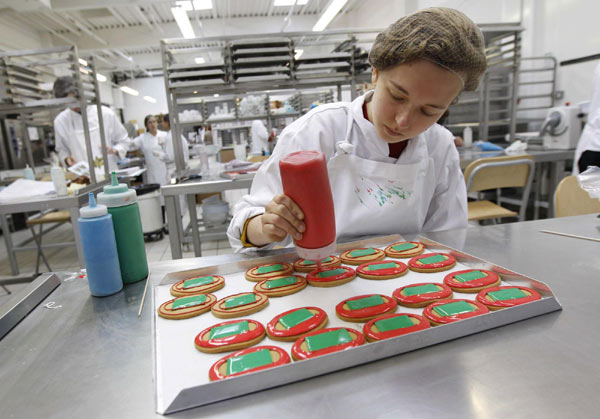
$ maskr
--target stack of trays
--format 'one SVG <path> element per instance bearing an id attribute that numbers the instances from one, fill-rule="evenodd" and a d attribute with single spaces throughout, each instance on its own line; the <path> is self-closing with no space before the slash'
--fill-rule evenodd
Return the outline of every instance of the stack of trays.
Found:
<path id="1" fill-rule="evenodd" d="M 168 75 L 171 87 L 176 88 L 191 87 L 213 85 L 223 85 L 227 83 L 227 74 L 224 61 L 200 65 L 194 64 L 175 64 L 170 66 L 168 70 Z"/>
<path id="2" fill-rule="evenodd" d="M 353 50 L 354 58 L 355 74 L 357 75 L 366 72 L 370 70 L 370 65 L 368 59 L 368 52 L 361 48 L 356 48 Z"/>
<path id="3" fill-rule="evenodd" d="M 233 68 L 233 77 L 236 82 L 247 82 L 277 80 L 289 80 L 293 54 L 293 46 L 291 41 L 286 38 L 272 38 L 270 39 L 263 39 L 241 40 L 231 42 L 230 45 Z"/>
<path id="4" fill-rule="evenodd" d="M 303 56 L 295 61 L 295 75 L 298 80 L 307 79 L 345 79 L 351 75 L 351 61 L 352 57 L 351 53 L 345 52 L 331 53 L 307 56 Z"/>
<path id="5" fill-rule="evenodd" d="M 35 100 L 39 100 L 47 98 L 48 94 L 42 89 L 40 85 L 43 81 L 37 71 L 0 60 L 0 101 L 4 103 L 23 103 Z"/>

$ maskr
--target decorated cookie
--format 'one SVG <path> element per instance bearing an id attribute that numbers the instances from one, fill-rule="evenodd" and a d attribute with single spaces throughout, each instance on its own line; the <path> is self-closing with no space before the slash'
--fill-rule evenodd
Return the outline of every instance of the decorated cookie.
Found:
<path id="1" fill-rule="evenodd" d="M 271 279 L 292 274 L 293 268 L 291 264 L 285 263 L 273 263 L 256 266 L 250 269 L 246 272 L 245 277 L 248 281 L 259 282 L 266 279 Z"/>
<path id="2" fill-rule="evenodd" d="M 428 319 L 433 326 L 450 323 L 484 314 L 489 312 L 488 308 L 480 302 L 462 299 L 454 299 L 450 300 L 444 300 L 433 303 L 427 306 L 423 311 L 423 316 Z"/>
<path id="3" fill-rule="evenodd" d="M 214 275 L 195 277 L 182 280 L 175 283 L 171 286 L 170 292 L 173 296 L 178 297 L 209 293 L 220 289 L 224 287 L 225 281 L 222 276 Z"/>
<path id="4" fill-rule="evenodd" d="M 511 307 L 522 304 L 541 299 L 541 295 L 536 291 L 530 288 L 519 286 L 503 286 L 484 289 L 479 292 L 476 298 L 477 301 L 483 304 L 491 310 L 496 310 L 504 308 Z"/>
<path id="5" fill-rule="evenodd" d="M 413 271 L 427 273 L 443 271 L 450 269 L 455 266 L 456 262 L 455 258 L 449 254 L 439 253 L 430 253 L 413 257 L 408 263 L 409 268 Z"/>
<path id="6" fill-rule="evenodd" d="M 216 302 L 217 298 L 211 294 L 201 294 L 199 295 L 194 295 L 172 299 L 160 305 L 158 309 L 158 315 L 164 318 L 173 320 L 184 319 L 197 316 L 210 310 L 213 304 Z"/>
<path id="7" fill-rule="evenodd" d="M 290 275 L 288 276 L 283 276 L 278 278 L 263 280 L 254 286 L 254 291 L 268 296 L 269 297 L 278 297 L 293 294 L 303 289 L 307 286 L 307 282 L 304 277 L 296 275 Z"/>
<path id="8" fill-rule="evenodd" d="M 368 294 L 349 298 L 339 303 L 336 307 L 336 314 L 340 319 L 351 322 L 365 322 L 381 315 L 394 312 L 396 310 L 397 304 L 393 298 L 378 294 Z"/>
<path id="9" fill-rule="evenodd" d="M 364 344 L 365 340 L 363 335 L 358 331 L 351 328 L 340 327 L 338 328 L 330 328 L 314 331 L 298 339 L 293 345 L 291 350 L 292 356 L 294 360 L 301 360 L 316 357 L 335 352 L 341 351 Z"/>
<path id="10" fill-rule="evenodd" d="M 422 254 L 425 250 L 425 246 L 419 242 L 398 242 L 390 245 L 385 248 L 384 251 L 387 256 L 393 258 L 408 258 Z"/>
<path id="11" fill-rule="evenodd" d="M 222 318 L 231 318 L 245 316 L 259 311 L 265 308 L 268 304 L 268 297 L 263 294 L 252 292 L 245 292 L 225 297 L 218 301 L 212 306 L 211 311 L 215 317 Z"/>
<path id="12" fill-rule="evenodd" d="M 317 269 L 317 262 L 311 261 L 304 259 L 300 259 L 293 263 L 293 267 L 295 271 L 307 273 L 313 270 Z M 340 259 L 336 256 L 330 256 L 320 261 L 320 268 L 325 268 L 339 266 L 341 263 Z"/>
<path id="13" fill-rule="evenodd" d="M 469 270 L 464 270 L 453 272 L 445 276 L 444 283 L 456 292 L 471 293 L 476 293 L 486 288 L 498 286 L 501 281 L 500 277 L 492 271 L 480 269 L 467 269 Z"/>
<path id="14" fill-rule="evenodd" d="M 264 339 L 265 335 L 265 329 L 263 325 L 256 321 L 248 319 L 228 321 L 216 324 L 205 329 L 198 334 L 194 340 L 195 346 L 199 351 L 210 353 L 215 353 L 233 351 L 249 347 L 254 345 Z"/>
<path id="15" fill-rule="evenodd" d="M 385 258 L 385 254 L 382 250 L 375 248 L 358 248 L 343 252 L 340 256 L 341 261 L 346 264 L 353 265 L 360 265 L 364 263 L 369 262 L 381 260 Z"/>
<path id="16" fill-rule="evenodd" d="M 340 266 L 339 267 L 335 267 L 324 269 L 320 271 L 313 271 L 308 274 L 306 278 L 309 284 L 316 287 L 332 287 L 344 284 L 353 280 L 356 276 L 354 269 Z"/>
<path id="17" fill-rule="evenodd" d="M 287 311 L 278 315 L 267 324 L 267 334 L 272 340 L 287 341 L 295 341 L 307 333 L 324 328 L 328 321 L 327 313 L 318 307 L 303 307 Z"/>
<path id="18" fill-rule="evenodd" d="M 440 300 L 452 298 L 453 294 L 451 289 L 447 285 L 439 283 L 418 283 L 405 286 L 397 289 L 393 292 L 393 296 L 399 304 L 406 307 L 417 308 L 423 307 L 429 304 Z"/>
<path id="19" fill-rule="evenodd" d="M 382 280 L 396 278 L 405 275 L 408 271 L 406 264 L 397 261 L 387 260 L 371 262 L 362 264 L 356 268 L 357 275 L 363 278 L 367 279 Z"/>
<path id="20" fill-rule="evenodd" d="M 429 328 L 430 325 L 428 320 L 419 315 L 410 313 L 399 313 L 395 314 L 388 314 L 374 318 L 366 323 L 363 327 L 363 332 L 368 342 L 371 342 L 390 338 Z"/>
<path id="21" fill-rule="evenodd" d="M 214 364 L 209 371 L 209 380 L 214 381 L 246 374 L 266 369 L 286 364 L 290 362 L 290 358 L 286 351 L 276 346 L 259 346 L 241 350 L 233 353 L 222 358 Z"/>

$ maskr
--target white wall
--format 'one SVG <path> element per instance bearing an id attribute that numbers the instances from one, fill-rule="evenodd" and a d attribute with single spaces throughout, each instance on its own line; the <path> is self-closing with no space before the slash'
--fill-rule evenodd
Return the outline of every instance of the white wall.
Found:
<path id="1" fill-rule="evenodd" d="M 140 92 L 140 96 L 134 96 L 123 93 L 123 112 L 125 121 L 136 120 L 139 126 L 143 128 L 143 122 L 146 115 L 151 114 L 155 115 L 161 113 L 168 113 L 168 108 L 163 77 L 156 77 L 152 78 L 142 78 L 126 81 L 124 84 Z M 145 95 L 153 97 L 158 101 L 154 104 L 142 99 Z"/>

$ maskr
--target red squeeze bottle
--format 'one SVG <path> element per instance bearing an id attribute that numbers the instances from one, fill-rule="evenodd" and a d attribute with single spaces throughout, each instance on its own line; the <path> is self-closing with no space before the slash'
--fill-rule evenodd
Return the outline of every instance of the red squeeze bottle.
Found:
<path id="1" fill-rule="evenodd" d="M 301 240 L 294 240 L 298 255 L 305 259 L 313 261 L 320 261 L 331 255 L 336 250 L 336 240 L 335 217 L 333 199 L 327 169 L 326 160 L 324 154 L 318 151 L 299 151 L 286 155 L 279 163 L 284 194 L 291 198 L 303 211 L 306 229 Z"/>

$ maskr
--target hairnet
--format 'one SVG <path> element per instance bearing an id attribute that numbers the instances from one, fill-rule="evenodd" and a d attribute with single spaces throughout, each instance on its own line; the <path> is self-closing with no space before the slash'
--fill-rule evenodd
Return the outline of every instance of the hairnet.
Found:
<path id="1" fill-rule="evenodd" d="M 64 76 L 62 77 L 58 77 L 55 81 L 53 87 L 53 93 L 56 98 L 64 98 L 70 93 L 76 94 L 77 90 L 76 88 L 74 79 L 70 76 Z"/>

